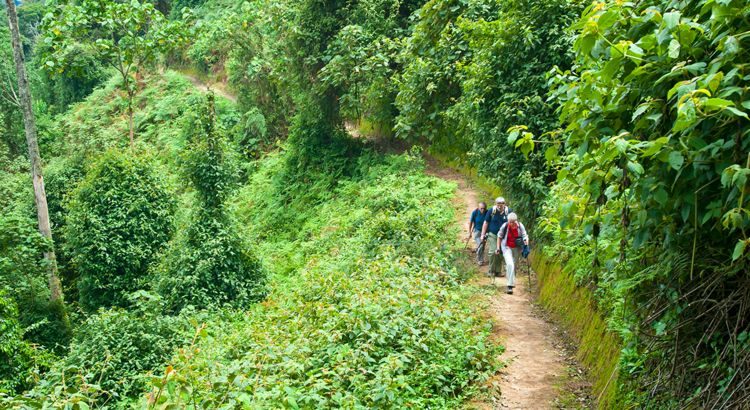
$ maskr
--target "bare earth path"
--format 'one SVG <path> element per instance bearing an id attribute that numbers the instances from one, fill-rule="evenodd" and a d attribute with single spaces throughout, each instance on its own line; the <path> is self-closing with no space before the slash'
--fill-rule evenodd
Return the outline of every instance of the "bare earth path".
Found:
<path id="1" fill-rule="evenodd" d="M 560 376 L 565 374 L 564 354 L 553 345 L 550 339 L 553 333 L 549 324 L 535 316 L 529 301 L 527 267 L 526 263 L 522 262 L 521 269 L 517 274 L 516 285 L 513 296 L 501 292 L 506 289 L 506 278 L 495 278 L 497 293 L 490 298 L 489 314 L 496 323 L 500 339 L 506 350 L 501 359 L 507 362 L 508 366 L 504 368 L 498 381 L 501 387 L 502 396 L 483 408 L 502 409 L 554 409 L 552 402 L 559 393 Z M 465 217 L 460 221 L 464 241 L 469 236 L 468 223 L 471 213 L 477 206 L 478 201 L 490 202 L 490 198 L 480 197 L 476 189 L 469 184 L 466 177 L 452 169 L 440 166 L 436 161 L 429 159 L 427 173 L 458 184 L 458 196 L 465 206 Z M 490 286 L 492 279 L 484 277 L 488 269 L 485 258 L 485 266 L 480 268 L 482 275 L 473 282 L 477 287 Z M 473 247 L 474 243 L 472 238 L 469 246 Z M 472 263 L 476 263 L 474 258 L 472 254 Z"/>
<path id="2" fill-rule="evenodd" d="M 187 74 L 183 74 L 192 82 L 194 86 L 202 91 L 208 91 L 209 87 L 206 83 L 195 77 Z M 214 85 L 210 86 L 211 91 L 223 97 L 236 102 L 237 98 L 236 96 L 232 94 L 227 92 L 220 88 Z"/>

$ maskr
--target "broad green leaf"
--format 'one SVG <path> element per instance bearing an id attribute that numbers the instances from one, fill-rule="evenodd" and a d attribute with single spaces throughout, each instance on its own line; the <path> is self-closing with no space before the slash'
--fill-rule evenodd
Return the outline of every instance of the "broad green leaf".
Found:
<path id="1" fill-rule="evenodd" d="M 552 144 L 545 152 L 545 159 L 549 162 L 553 161 L 557 157 L 558 151 L 557 146 L 553 145 Z"/>
<path id="2" fill-rule="evenodd" d="M 669 195 L 668 194 L 664 188 L 660 187 L 653 193 L 655 201 L 662 205 L 662 206 L 666 204 L 669 199 Z"/>
<path id="3" fill-rule="evenodd" d="M 729 106 L 734 104 L 730 101 L 718 98 L 711 98 L 707 100 L 706 100 L 704 104 L 709 108 L 719 108 Z"/>
<path id="4" fill-rule="evenodd" d="M 659 152 L 663 146 L 663 143 L 657 142 L 651 142 L 648 148 L 644 151 L 642 155 L 645 156 L 651 156 Z"/>
<path id="5" fill-rule="evenodd" d="M 676 170 L 682 169 L 681 168 L 684 162 L 684 158 L 680 152 L 674 151 L 669 154 L 669 163 L 672 168 Z"/>
<path id="6" fill-rule="evenodd" d="M 689 218 L 691 209 L 691 205 L 689 204 L 684 204 L 681 213 L 682 217 L 684 222 L 687 222 Z"/>
<path id="7" fill-rule="evenodd" d="M 745 241 L 741 240 L 735 245 L 734 251 L 732 256 L 734 261 L 735 260 L 739 259 L 743 254 L 745 248 L 747 244 Z"/>
<path id="8" fill-rule="evenodd" d="M 746 113 L 735 108 L 730 106 L 722 107 L 724 108 L 722 109 L 730 112 L 734 115 L 736 116 L 748 118 L 748 116 Z"/>
<path id="9" fill-rule="evenodd" d="M 650 106 L 651 105 L 647 103 L 639 106 L 633 114 L 632 119 L 634 122 L 636 118 L 637 117 L 647 111 Z"/>
<path id="10" fill-rule="evenodd" d="M 676 11 L 675 12 L 671 12 L 663 14 L 663 20 L 666 26 L 669 30 L 673 30 L 679 23 L 680 17 L 681 16 L 680 12 Z"/>
<path id="11" fill-rule="evenodd" d="M 594 34 L 590 34 L 586 36 L 581 38 L 581 51 L 586 54 L 589 54 L 595 45 L 597 41 L 597 36 Z"/>
<path id="12" fill-rule="evenodd" d="M 718 73 L 712 74 L 712 75 L 708 85 L 710 90 L 715 93 L 716 91 L 720 85 L 725 75 L 721 72 L 716 72 Z"/>
<path id="13" fill-rule="evenodd" d="M 645 171 L 642 165 L 636 162 L 629 161 L 627 165 L 628 169 L 638 175 L 642 175 Z"/>
<path id="14" fill-rule="evenodd" d="M 668 49 L 668 56 L 671 58 L 675 59 L 679 57 L 681 46 L 679 42 L 675 39 L 672 39 L 669 44 Z"/>
<path id="15" fill-rule="evenodd" d="M 518 129 L 514 129 L 516 130 L 511 131 L 508 137 L 508 144 L 513 144 L 517 139 L 520 134 L 520 132 Z"/>
<path id="16" fill-rule="evenodd" d="M 616 21 L 617 22 L 619 18 L 619 14 L 617 10 L 608 10 L 600 16 L 597 22 L 600 32 L 612 27 Z"/>

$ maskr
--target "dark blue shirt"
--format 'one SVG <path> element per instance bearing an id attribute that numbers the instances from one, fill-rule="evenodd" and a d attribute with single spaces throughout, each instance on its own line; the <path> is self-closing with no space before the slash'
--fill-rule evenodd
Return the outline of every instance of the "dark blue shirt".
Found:
<path id="1" fill-rule="evenodd" d="M 473 229 L 481 231 L 482 229 L 483 224 L 488 213 L 486 210 L 484 215 L 481 213 L 479 209 L 475 209 L 471 215 L 470 222 L 474 221 L 474 227 Z"/>
<path id="2" fill-rule="evenodd" d="M 501 212 L 498 209 L 495 213 L 494 217 L 492 217 L 493 207 L 487 211 L 485 218 L 485 222 L 489 222 L 488 231 L 494 234 L 497 234 L 501 226 L 508 221 L 507 216 L 512 212 L 507 206 L 503 212 Z"/>

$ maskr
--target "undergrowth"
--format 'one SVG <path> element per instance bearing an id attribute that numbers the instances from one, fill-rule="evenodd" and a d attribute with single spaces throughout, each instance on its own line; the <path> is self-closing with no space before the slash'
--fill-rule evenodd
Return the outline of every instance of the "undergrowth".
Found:
<path id="1" fill-rule="evenodd" d="M 417 152 L 400 156 L 387 156 L 365 149 L 352 176 L 337 179 L 324 194 L 302 204 L 294 204 L 295 193 L 279 196 L 276 175 L 287 163 L 287 152 L 272 152 L 249 168 L 247 182 L 229 198 L 228 208 L 239 221 L 238 232 L 256 246 L 254 251 L 269 273 L 269 294 L 264 302 L 242 308 L 215 308 L 199 312 L 189 307 L 173 319 L 154 313 L 127 312 L 114 309 L 93 315 L 77 334 L 66 364 L 35 380 L 35 388 L 17 397 L 0 396 L 1 408 L 44 408 L 74 403 L 115 408 L 244 408 L 248 409 L 340 407 L 350 409 L 455 408 L 478 392 L 499 363 L 495 359 L 503 348 L 488 340 L 491 326 L 481 319 L 466 290 L 459 285 L 467 275 L 454 267 L 454 210 L 451 204 L 455 184 L 424 175 L 422 158 Z M 135 331 L 115 338 L 106 335 L 110 325 Z M 119 351 L 123 342 L 129 349 L 126 356 L 108 354 L 105 346 L 110 344 Z M 160 319 L 147 326 L 135 325 L 140 314 Z M 184 334 L 188 321 L 197 329 L 193 341 Z M 135 361 L 146 363 L 140 372 L 133 368 Z M 151 393 L 141 390 L 150 381 Z"/>
<path id="2" fill-rule="evenodd" d="M 367 169 L 359 180 L 341 181 L 329 200 L 308 208 L 274 207 L 273 173 L 283 165 L 280 155 L 270 155 L 236 199 L 236 206 L 250 236 L 260 240 L 257 250 L 276 274 L 268 300 L 247 312 L 235 312 L 200 329 L 194 346 L 181 352 L 163 377 L 153 380 L 154 389 L 148 402 L 176 405 L 172 408 L 324 408 L 454 408 L 479 388 L 493 370 L 493 358 L 502 348 L 491 346 L 487 340 L 489 326 L 475 317 L 473 309 L 456 286 L 463 277 L 451 263 L 448 237 L 452 238 L 453 209 L 450 202 L 455 185 L 421 174 L 421 161 L 415 156 L 390 157 Z"/>

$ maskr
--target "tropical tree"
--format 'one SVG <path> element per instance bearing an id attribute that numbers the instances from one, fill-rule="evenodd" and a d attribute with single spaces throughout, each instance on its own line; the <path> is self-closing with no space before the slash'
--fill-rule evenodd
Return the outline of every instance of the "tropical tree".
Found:
<path id="1" fill-rule="evenodd" d="M 136 0 L 126 3 L 121 3 L 97 0 L 85 0 L 79 4 L 71 3 L 58 4 L 51 7 L 41 24 L 41 29 L 45 34 L 44 42 L 50 47 L 44 59 L 44 68 L 53 73 L 62 73 L 66 71 L 77 76 L 88 67 L 89 62 L 84 53 L 78 54 L 68 53 L 79 43 L 85 44 L 87 48 L 86 52 L 93 53 L 103 62 L 115 69 L 122 79 L 122 88 L 128 96 L 125 102 L 128 114 L 131 151 L 135 154 L 133 122 L 133 101 L 138 91 L 139 74 L 148 62 L 152 61 L 160 54 L 174 50 L 187 43 L 193 28 L 189 23 L 192 15 L 186 9 L 182 21 L 168 21 L 150 2 L 140 3 Z"/>
<path id="2" fill-rule="evenodd" d="M 37 132 L 31 98 L 28 75 L 27 75 L 24 55 L 14 1 L 6 0 L 6 8 L 11 34 L 11 39 L 14 56 L 18 89 L 18 97 L 13 93 L 11 100 L 20 107 L 23 113 L 24 125 L 29 154 L 31 174 L 40 233 L 46 238 L 52 239 L 44 182 L 41 159 L 39 152 Z M 50 301 L 62 301 L 62 291 L 57 271 L 54 249 L 50 249 L 43 254 L 48 262 L 47 272 L 49 280 L 50 292 Z M 8 85 L 12 92 L 12 83 Z M 10 94 L 6 94 L 9 99 Z"/>

